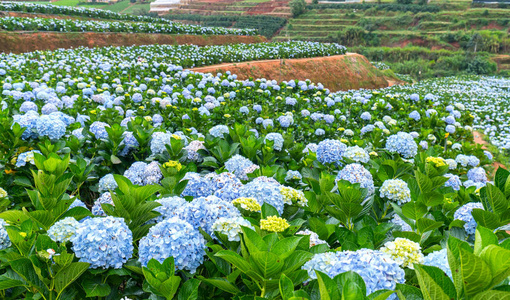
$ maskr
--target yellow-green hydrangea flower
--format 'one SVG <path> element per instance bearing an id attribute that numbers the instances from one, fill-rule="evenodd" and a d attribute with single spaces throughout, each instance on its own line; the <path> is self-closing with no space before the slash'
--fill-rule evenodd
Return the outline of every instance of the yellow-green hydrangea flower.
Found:
<path id="1" fill-rule="evenodd" d="M 261 205 L 253 198 L 242 197 L 232 200 L 232 204 L 245 210 L 255 212 L 260 212 L 261 210 Z"/>
<path id="2" fill-rule="evenodd" d="M 421 248 L 419 244 L 408 239 L 402 238 L 398 238 L 394 241 L 385 243 L 385 244 L 380 250 L 385 253 L 389 255 L 392 259 L 403 267 L 409 267 L 410 269 L 414 269 L 413 263 L 422 263 L 424 258 L 423 254 L 421 252 Z"/>
<path id="3" fill-rule="evenodd" d="M 287 204 L 297 203 L 298 205 L 303 207 L 307 205 L 307 200 L 303 192 L 290 187 L 282 186 L 280 189 L 280 193 L 282 194 L 283 198 L 283 202 Z"/>
<path id="4" fill-rule="evenodd" d="M 265 219 L 261 219 L 260 222 L 260 228 L 267 231 L 276 232 L 282 232 L 289 227 L 290 227 L 290 225 L 287 221 L 287 220 L 280 217 L 274 216 L 269 216 Z"/>

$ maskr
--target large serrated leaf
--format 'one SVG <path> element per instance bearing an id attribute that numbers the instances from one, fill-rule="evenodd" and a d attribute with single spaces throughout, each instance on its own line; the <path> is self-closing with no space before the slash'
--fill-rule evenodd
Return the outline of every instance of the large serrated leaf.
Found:
<path id="1" fill-rule="evenodd" d="M 415 269 L 418 280 L 423 296 L 425 300 L 450 300 L 456 298 L 456 294 L 454 285 L 448 277 L 444 275 L 444 272 L 440 269 L 436 267 L 427 266 L 421 265 L 415 265 Z"/>
<path id="2" fill-rule="evenodd" d="M 492 273 L 489 267 L 485 262 L 485 261 L 471 253 L 463 249 L 460 249 L 460 264 L 462 275 L 463 287 L 464 285 L 464 291 L 468 296 L 472 296 L 488 288 L 492 281 Z"/>

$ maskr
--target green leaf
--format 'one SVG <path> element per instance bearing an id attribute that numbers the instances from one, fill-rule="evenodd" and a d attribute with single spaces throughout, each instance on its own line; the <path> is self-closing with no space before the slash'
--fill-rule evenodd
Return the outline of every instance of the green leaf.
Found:
<path id="1" fill-rule="evenodd" d="M 192 278 L 185 282 L 180 289 L 179 293 L 178 294 L 177 300 L 196 300 L 198 297 L 198 289 L 201 282 L 197 279 Z"/>
<path id="2" fill-rule="evenodd" d="M 277 255 L 282 259 L 285 259 L 293 253 L 298 245 L 302 237 L 290 237 L 281 240 L 274 244 L 272 248 L 271 247 L 271 252 Z"/>
<path id="3" fill-rule="evenodd" d="M 310 260 L 313 256 L 313 254 L 309 252 L 300 250 L 296 250 L 286 259 L 284 265 L 282 273 L 288 274 L 300 268 L 305 263 Z"/>
<path id="4" fill-rule="evenodd" d="M 243 258 L 238 254 L 232 251 L 228 250 L 222 250 L 217 253 L 214 255 L 223 259 L 231 264 L 236 267 L 244 273 L 248 273 L 252 268 L 250 264 Z"/>
<path id="5" fill-rule="evenodd" d="M 385 300 L 395 293 L 395 291 L 387 290 L 378 290 L 367 296 L 367 300 Z M 402 299 L 405 300 L 407 299 Z"/>
<path id="6" fill-rule="evenodd" d="M 402 208 L 402 214 L 406 217 L 413 220 L 416 220 L 424 216 L 427 211 L 427 207 L 423 204 L 418 202 L 413 202 L 413 201 L 405 204 Z"/>
<path id="7" fill-rule="evenodd" d="M 279 216 L 278 211 L 274 207 L 267 203 L 264 203 L 261 208 L 262 219 L 264 219 L 268 217 L 269 216 Z"/>
<path id="8" fill-rule="evenodd" d="M 491 287 L 498 285 L 500 283 L 510 275 L 510 250 L 505 249 L 497 245 L 487 245 L 481 252 L 479 256 L 489 267 L 491 271 L 492 275 Z"/>
<path id="9" fill-rule="evenodd" d="M 2 276 L 0 276 L 0 290 L 3 290 L 11 288 L 25 285 L 25 283 L 19 280 L 17 280 L 9 278 Z"/>
<path id="10" fill-rule="evenodd" d="M 55 287 L 56 291 L 60 294 L 67 287 L 81 276 L 88 268 L 90 264 L 83 262 L 76 262 L 72 263 L 67 267 L 58 272 L 55 277 Z"/>
<path id="11" fill-rule="evenodd" d="M 419 231 L 419 232 L 424 233 L 438 228 L 442 226 L 444 222 L 440 222 L 436 221 L 426 218 L 421 218 L 419 219 L 418 219 L 416 224 Z"/>
<path id="12" fill-rule="evenodd" d="M 467 251 L 463 249 L 460 249 L 460 263 L 462 274 L 462 278 L 464 285 L 464 290 L 467 296 L 472 296 L 484 290 L 491 284 L 492 278 L 491 271 L 488 265 L 482 259 Z"/>
<path id="13" fill-rule="evenodd" d="M 417 170 L 416 172 L 415 170 L 415 176 L 419 187 L 421 192 L 424 194 L 430 192 L 432 189 L 432 182 L 428 177 L 428 176 L 424 174 Z"/>
<path id="14" fill-rule="evenodd" d="M 360 290 L 362 295 L 366 295 L 366 287 L 365 283 L 363 279 L 360 275 L 355 272 L 351 271 L 341 273 L 337 275 L 333 278 L 335 282 L 336 282 L 339 289 L 344 290 L 345 286 L 348 285 L 355 284 Z"/>
<path id="15" fill-rule="evenodd" d="M 22 258 L 17 260 L 11 261 L 10 264 L 13 270 L 27 282 L 33 286 L 38 288 L 41 293 L 46 294 L 49 292 L 48 288 L 39 277 L 36 272 L 32 263 L 28 258 Z"/>
<path id="16" fill-rule="evenodd" d="M 223 278 L 206 278 L 202 276 L 198 276 L 198 278 L 202 281 L 212 285 L 222 290 L 232 294 L 236 294 L 240 292 L 240 290 L 234 285 L 225 279 Z"/>
<path id="17" fill-rule="evenodd" d="M 489 245 L 497 245 L 498 243 L 498 239 L 496 235 L 490 230 L 486 228 L 479 225 L 476 229 L 475 234 L 474 254 L 478 256 L 479 256 L 483 249 Z"/>
<path id="18" fill-rule="evenodd" d="M 317 280 L 319 285 L 320 299 L 323 300 L 331 300 L 340 299 L 340 292 L 339 292 L 337 287 L 335 281 L 332 279 L 327 275 L 326 274 L 319 271 L 315 271 L 317 276 Z"/>
<path id="19" fill-rule="evenodd" d="M 242 229 L 243 233 L 242 240 L 244 244 L 247 248 L 250 253 L 252 253 L 260 251 L 266 251 L 268 250 L 268 246 L 266 242 L 259 236 L 259 234 L 250 228 L 246 227 L 243 226 Z"/>
<path id="20" fill-rule="evenodd" d="M 502 191 L 493 185 L 489 183 L 484 187 L 480 191 L 480 197 L 484 206 L 488 211 L 493 212 L 498 215 L 500 215 L 506 211 L 508 207 L 508 203 L 505 196 Z"/>
<path id="21" fill-rule="evenodd" d="M 105 283 L 102 283 L 100 279 L 98 278 L 96 279 L 85 279 L 81 284 L 81 285 L 84 290 L 86 294 L 86 297 L 104 297 L 108 296 L 111 292 L 111 289 L 109 285 Z"/>
<path id="22" fill-rule="evenodd" d="M 398 297 L 401 300 L 424 300 L 421 290 L 413 286 L 404 284 L 396 284 L 396 289 Z"/>
<path id="23" fill-rule="evenodd" d="M 475 295 L 472 300 L 506 300 L 510 299 L 510 292 L 505 291 L 501 291 L 489 290 L 490 291 L 485 291 Z"/>
<path id="24" fill-rule="evenodd" d="M 343 286 L 341 298 L 343 300 L 354 300 L 363 299 L 367 293 L 363 293 L 361 287 L 359 287 L 355 282 L 351 282 L 349 281 Z"/>
<path id="25" fill-rule="evenodd" d="M 282 274 L 279 281 L 279 290 L 283 300 L 288 300 L 292 295 L 294 291 L 294 285 L 291 279 L 290 279 L 284 274 Z"/>
<path id="26" fill-rule="evenodd" d="M 423 296 L 425 300 L 448 300 L 455 299 L 456 297 L 455 287 L 451 281 L 444 273 L 440 268 L 415 264 L 415 269 L 418 280 Z"/>
<path id="27" fill-rule="evenodd" d="M 270 252 L 264 252 L 260 251 L 260 252 L 251 253 L 250 261 L 253 262 L 258 269 L 261 275 L 266 279 L 270 279 L 279 272 L 281 271 L 284 265 L 284 261 L 275 254 Z"/>
<path id="28" fill-rule="evenodd" d="M 179 287 L 181 280 L 182 279 L 178 276 L 173 276 L 161 283 L 158 289 L 159 292 L 165 297 L 169 300 L 173 299 L 173 298 Z"/>
<path id="29" fill-rule="evenodd" d="M 475 209 L 477 208 L 473 209 L 471 213 L 478 225 L 494 230 L 500 226 L 500 221 L 498 216 L 494 213 L 481 209 Z"/>

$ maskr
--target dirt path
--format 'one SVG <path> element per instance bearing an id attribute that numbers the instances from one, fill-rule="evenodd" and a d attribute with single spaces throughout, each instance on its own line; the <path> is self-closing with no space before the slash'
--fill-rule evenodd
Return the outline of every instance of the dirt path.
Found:
<path id="1" fill-rule="evenodd" d="M 482 145 L 482 149 L 487 149 L 486 145 L 490 144 L 482 137 L 484 137 L 483 134 L 477 131 L 474 131 L 473 133 L 474 141 L 477 145 L 478 144 Z M 491 174 L 494 176 L 495 173 L 499 167 L 506 169 L 505 165 L 504 165 L 499 162 L 495 161 L 491 164 L 494 168 L 494 174 Z"/>

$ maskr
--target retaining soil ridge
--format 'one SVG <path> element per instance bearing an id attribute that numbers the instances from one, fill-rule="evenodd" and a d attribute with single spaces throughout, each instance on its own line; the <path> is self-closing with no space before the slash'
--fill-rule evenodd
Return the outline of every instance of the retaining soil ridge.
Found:
<path id="1" fill-rule="evenodd" d="M 324 86 L 332 91 L 346 90 L 363 88 L 368 89 L 375 89 L 403 83 L 397 79 L 389 76 L 384 72 L 375 68 L 365 56 L 355 53 L 346 53 L 348 54 L 323 57 L 256 61 L 237 63 L 231 63 L 195 68 L 190 70 L 205 73 L 213 73 L 230 71 L 233 74 L 237 74 L 238 79 L 242 80 L 252 78 L 263 78 L 275 80 L 279 82 L 286 80 L 304 80 L 309 79 L 315 83 L 322 83 Z"/>
<path id="2" fill-rule="evenodd" d="M 268 41 L 262 36 L 213 35 L 183 35 L 135 33 L 113 33 L 79 32 L 66 33 L 54 32 L 4 32 L 0 31 L 0 52 L 11 53 L 16 53 L 31 52 L 37 50 L 55 50 L 61 48 L 74 48 L 82 46 L 87 47 L 124 46 L 158 44 L 191 44 L 200 46 L 245 43 L 259 43 Z"/>

